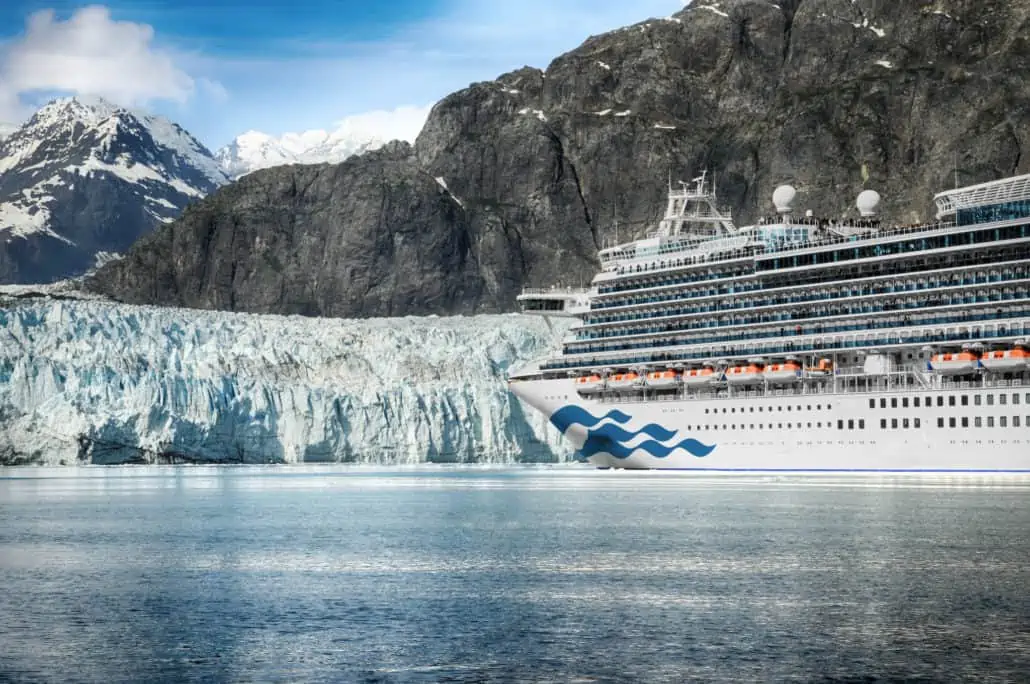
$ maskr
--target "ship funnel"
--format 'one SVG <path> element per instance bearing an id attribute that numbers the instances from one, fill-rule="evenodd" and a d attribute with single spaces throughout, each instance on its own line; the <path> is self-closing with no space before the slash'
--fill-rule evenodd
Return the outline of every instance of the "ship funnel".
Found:
<path id="1" fill-rule="evenodd" d="M 859 194 L 856 201 L 856 205 L 862 217 L 870 217 L 875 216 L 881 200 L 880 194 L 873 190 L 866 190 Z"/>
<path id="2" fill-rule="evenodd" d="M 773 200 L 777 213 L 782 215 L 789 214 L 792 210 L 792 204 L 796 196 L 796 189 L 789 185 L 783 185 L 776 188 L 773 194 Z"/>

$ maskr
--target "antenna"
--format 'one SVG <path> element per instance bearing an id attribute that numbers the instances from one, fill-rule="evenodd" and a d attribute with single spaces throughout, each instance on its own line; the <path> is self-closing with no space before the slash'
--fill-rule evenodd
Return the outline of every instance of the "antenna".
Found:
<path id="1" fill-rule="evenodd" d="M 959 188 L 959 177 L 957 157 L 957 151 L 953 153 L 954 180 L 954 187 L 955 189 Z"/>

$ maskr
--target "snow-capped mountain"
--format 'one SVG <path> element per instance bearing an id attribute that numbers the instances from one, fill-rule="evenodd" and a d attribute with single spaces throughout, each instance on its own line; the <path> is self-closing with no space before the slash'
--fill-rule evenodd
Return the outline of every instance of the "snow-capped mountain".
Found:
<path id="1" fill-rule="evenodd" d="M 0 122 L 0 141 L 8 137 L 18 129 L 18 125 Z"/>
<path id="2" fill-rule="evenodd" d="M 564 461 L 572 455 L 557 433 L 538 412 L 526 410 L 505 385 L 507 370 L 554 347 L 569 326 L 532 316 L 509 315 L 351 320 L 254 315 L 122 305 L 105 302 L 3 299 L 6 288 L 0 288 L 0 465 L 21 463 L 56 464 L 190 461 L 195 462 L 358 462 L 370 463 Z"/>
<path id="3" fill-rule="evenodd" d="M 389 112 L 372 112 L 343 119 L 333 131 L 311 130 L 300 133 L 287 133 L 279 137 L 252 130 L 237 137 L 229 144 L 219 149 L 215 155 L 223 171 L 234 179 L 256 170 L 288 164 L 339 163 L 352 156 L 380 148 L 388 142 L 396 139 L 413 142 L 425 122 L 430 108 L 403 107 Z"/>
<path id="4" fill-rule="evenodd" d="M 142 235 L 177 217 L 188 203 L 203 196 L 229 180 L 209 151 L 186 131 L 166 119 L 121 108 L 99 98 L 72 97 L 55 100 L 41 108 L 26 123 L 0 141 L 0 283 L 46 282 L 81 274 L 96 264 L 97 254 L 112 255 L 123 251 Z"/>

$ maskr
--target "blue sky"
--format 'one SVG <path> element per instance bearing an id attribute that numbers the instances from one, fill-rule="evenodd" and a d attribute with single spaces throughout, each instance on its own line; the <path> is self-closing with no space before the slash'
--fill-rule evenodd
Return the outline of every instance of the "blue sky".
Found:
<path id="1" fill-rule="evenodd" d="M 527 64 L 540 67 L 589 36 L 654 16 L 666 16 L 683 7 L 683 0 L 395 0 L 391 3 L 317 0 L 182 1 L 130 0 L 91 5 L 60 0 L 8 0 L 0 3 L 0 120 L 15 121 L 54 93 L 100 94 L 127 105 L 143 106 L 178 121 L 212 148 L 249 129 L 273 133 L 330 127 L 343 118 L 372 111 L 426 106 L 452 91 Z"/>

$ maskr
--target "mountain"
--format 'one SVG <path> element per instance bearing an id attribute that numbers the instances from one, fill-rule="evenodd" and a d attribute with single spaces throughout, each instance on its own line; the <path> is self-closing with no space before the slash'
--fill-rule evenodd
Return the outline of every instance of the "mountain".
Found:
<path id="1" fill-rule="evenodd" d="M 335 166 L 290 166 L 255 172 L 190 208 L 179 220 L 140 241 L 124 259 L 100 269 L 88 287 L 123 301 L 245 311 L 351 316 L 510 311 L 521 287 L 588 281 L 597 268 L 596 250 L 617 233 L 623 239 L 643 235 L 663 211 L 668 177 L 688 179 L 704 168 L 716 175 L 720 196 L 742 224 L 770 211 L 772 189 L 785 181 L 797 186 L 802 207 L 830 217 L 854 211 L 854 198 L 867 187 L 884 195 L 884 212 L 903 223 L 932 217 L 932 195 L 959 180 L 963 185 L 1030 170 L 1030 88 L 1023 77 L 1030 65 L 1030 0 L 941 0 L 919 3 L 866 0 L 696 0 L 679 13 L 594 37 L 541 70 L 525 68 L 454 93 L 436 104 L 414 145 L 396 143 Z"/>
<path id="2" fill-rule="evenodd" d="M 0 141 L 0 283 L 48 282 L 82 273 L 113 255 L 124 251 L 142 235 L 177 217 L 184 207 L 229 181 L 207 149 L 180 127 L 161 117 L 132 112 L 98 98 L 78 97 L 54 100 L 37 111 L 26 123 Z"/>
<path id="3" fill-rule="evenodd" d="M 403 107 L 389 112 L 372 112 L 346 118 L 332 131 L 311 130 L 300 133 L 289 133 L 276 137 L 256 131 L 249 131 L 237 137 L 228 145 L 219 149 L 214 155 L 221 167 L 229 176 L 236 178 L 259 169 L 289 164 L 339 163 L 355 155 L 380 148 L 390 140 L 397 139 L 413 142 L 428 115 L 428 108 Z"/>
<path id="4" fill-rule="evenodd" d="M 4 123 L 0 122 L 0 141 L 8 137 L 13 133 L 19 128 L 17 125 L 13 124 Z"/>
<path id="5" fill-rule="evenodd" d="M 567 329 L 538 317 L 506 316 L 336 321 L 114 305 L 106 302 L 6 301 L 0 287 L 0 465 L 152 462 L 360 462 L 369 463 L 562 461 L 571 455 L 558 434 L 538 412 L 527 414 L 503 381 L 508 369 L 550 349 Z"/>

